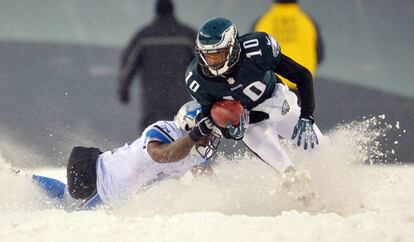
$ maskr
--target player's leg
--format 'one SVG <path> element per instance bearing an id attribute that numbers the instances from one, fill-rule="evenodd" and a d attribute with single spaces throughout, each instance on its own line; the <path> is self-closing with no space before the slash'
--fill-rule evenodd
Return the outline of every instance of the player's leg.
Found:
<path id="1" fill-rule="evenodd" d="M 284 86 L 279 86 L 279 90 L 278 90 L 277 94 L 284 99 L 283 103 L 280 108 L 274 108 L 272 112 L 278 114 L 279 114 L 280 119 L 272 123 L 275 127 L 279 135 L 287 140 L 291 140 L 292 135 L 295 127 L 299 119 L 300 113 L 301 113 L 301 109 L 297 103 L 297 96 L 291 91 Z M 323 136 L 316 124 L 313 124 L 313 128 L 318 139 L 320 141 L 322 140 Z M 277 99 L 273 97 L 271 98 L 277 100 Z M 269 116 L 272 117 L 272 115 Z"/>
<path id="2" fill-rule="evenodd" d="M 244 136 L 243 141 L 249 149 L 250 149 L 262 159 L 266 163 L 279 172 L 284 172 L 288 169 L 292 169 L 292 164 L 285 150 L 281 146 L 279 142 L 277 133 L 276 132 L 269 123 L 271 121 L 264 121 L 259 123 L 253 124 L 249 126 Z"/>
<path id="3" fill-rule="evenodd" d="M 297 105 L 293 105 L 292 107 L 291 105 L 291 110 L 286 114 L 284 118 L 274 124 L 278 134 L 282 137 L 288 140 L 291 140 L 294 128 L 296 125 L 299 119 L 300 113 L 300 107 Z M 313 128 L 317 137 L 319 141 L 322 141 L 323 137 L 323 136 L 316 124 L 313 124 Z"/>
<path id="4" fill-rule="evenodd" d="M 66 185 L 62 182 L 56 179 L 51 178 L 43 176 L 33 175 L 32 178 L 35 183 L 44 191 L 46 192 L 46 193 L 49 197 L 58 199 L 63 200 L 65 196 L 65 189 Z"/>
<path id="5" fill-rule="evenodd" d="M 273 126 L 273 129 L 277 130 L 277 134 L 288 140 L 291 140 L 294 128 L 299 120 L 300 112 L 300 108 L 297 102 L 297 96 L 292 92 L 285 85 L 278 83 L 272 96 L 251 110 L 256 111 L 261 111 L 267 113 L 269 116 L 269 124 Z M 319 140 L 323 139 L 322 138 L 322 134 L 316 124 L 313 125 L 316 134 Z"/>
<path id="6" fill-rule="evenodd" d="M 98 157 L 101 153 L 100 149 L 95 148 L 79 147 L 74 147 L 71 153 L 68 161 L 67 170 L 67 179 L 68 189 L 70 196 L 76 199 L 85 199 L 91 196 L 96 190 L 96 162 Z"/>
<path id="7" fill-rule="evenodd" d="M 94 209 L 98 206 L 102 204 L 103 202 L 98 193 L 96 191 L 92 194 L 91 194 L 79 208 L 79 210 L 89 210 Z"/>

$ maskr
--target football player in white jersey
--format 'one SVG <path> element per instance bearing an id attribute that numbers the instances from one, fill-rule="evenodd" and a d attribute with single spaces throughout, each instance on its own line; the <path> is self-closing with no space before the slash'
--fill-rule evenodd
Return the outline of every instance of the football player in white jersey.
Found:
<path id="1" fill-rule="evenodd" d="M 79 209 L 89 209 L 103 203 L 109 203 L 123 199 L 140 190 L 165 178 L 179 178 L 190 170 L 194 173 L 201 172 L 212 172 L 208 160 L 217 148 L 220 139 L 216 139 L 211 133 L 214 125 L 207 119 L 199 120 L 196 124 L 196 117 L 201 111 L 200 105 L 193 100 L 182 106 L 173 121 L 159 121 L 151 125 L 144 130 L 141 137 L 132 142 L 111 151 L 101 152 L 98 148 L 74 147 L 70 155 L 67 168 L 67 186 L 61 182 L 50 178 L 34 175 L 33 179 L 44 188 L 51 196 L 62 199 L 65 197 L 65 189 L 72 198 L 84 201 Z M 193 152 L 195 149 L 200 152 Z"/>

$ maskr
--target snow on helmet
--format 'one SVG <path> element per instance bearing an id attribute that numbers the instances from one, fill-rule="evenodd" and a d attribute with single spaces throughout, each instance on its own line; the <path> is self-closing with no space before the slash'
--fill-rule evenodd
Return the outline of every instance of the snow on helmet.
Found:
<path id="1" fill-rule="evenodd" d="M 198 33 L 196 41 L 196 51 L 199 62 L 203 70 L 203 73 L 209 76 L 216 76 L 225 74 L 227 72 L 238 62 L 240 54 L 240 45 L 237 39 L 238 33 L 236 26 L 229 20 L 221 17 L 217 17 L 209 20 L 202 25 Z"/>

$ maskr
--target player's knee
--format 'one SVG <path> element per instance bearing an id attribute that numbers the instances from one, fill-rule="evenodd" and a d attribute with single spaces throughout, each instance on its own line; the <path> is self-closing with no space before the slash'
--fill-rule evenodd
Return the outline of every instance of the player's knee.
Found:
<path id="1" fill-rule="evenodd" d="M 84 199 L 88 197 L 95 192 L 96 188 L 96 163 L 98 156 L 102 153 L 99 149 L 91 147 L 90 148 L 84 147 L 74 147 L 71 153 L 68 161 L 67 170 L 67 181 L 69 194 L 76 199 Z"/>

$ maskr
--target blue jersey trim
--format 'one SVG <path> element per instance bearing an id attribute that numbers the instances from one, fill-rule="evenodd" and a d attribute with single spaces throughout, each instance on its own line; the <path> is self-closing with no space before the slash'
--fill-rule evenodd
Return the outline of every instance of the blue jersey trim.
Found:
<path id="1" fill-rule="evenodd" d="M 153 129 L 148 130 L 145 136 L 145 143 L 147 142 L 148 138 L 154 138 L 158 140 L 163 143 L 168 144 L 172 142 L 171 138 L 166 135 L 165 133 L 160 130 L 156 128 L 151 128 Z"/>

